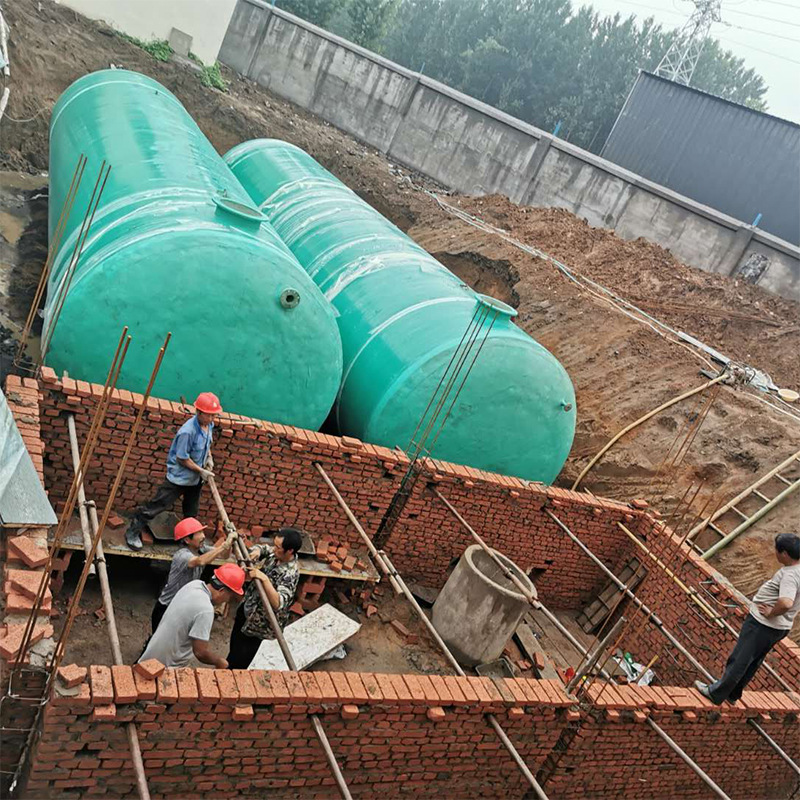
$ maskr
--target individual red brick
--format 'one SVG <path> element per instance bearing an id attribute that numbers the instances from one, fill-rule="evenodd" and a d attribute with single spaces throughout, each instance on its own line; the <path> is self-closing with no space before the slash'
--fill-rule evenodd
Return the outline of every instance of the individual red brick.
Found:
<path id="1" fill-rule="evenodd" d="M 470 705 L 471 701 L 467 700 L 461 687 L 462 681 L 458 676 L 443 676 L 442 679 L 448 692 L 451 696 L 453 703 L 459 705 Z"/>
<path id="2" fill-rule="evenodd" d="M 111 704 L 109 705 L 105 705 L 95 706 L 90 719 L 94 722 L 115 722 L 117 710 L 115 705 Z"/>
<path id="3" fill-rule="evenodd" d="M 444 720 L 446 716 L 445 710 L 442 707 L 436 706 L 427 708 L 426 715 L 429 720 L 433 722 L 439 722 Z"/>
<path id="4" fill-rule="evenodd" d="M 357 718 L 359 715 L 359 710 L 358 706 L 350 704 L 346 704 L 341 707 L 341 715 L 342 719 L 349 720 Z"/>
<path id="5" fill-rule="evenodd" d="M 46 573 L 15 569 L 8 569 L 6 572 L 6 579 L 8 584 L 19 593 L 28 598 L 34 600 L 37 598 L 43 579 L 47 584 Z M 50 589 L 46 588 L 44 593 L 49 593 Z"/>
<path id="6" fill-rule="evenodd" d="M 294 614 L 298 616 L 304 616 L 306 612 L 300 602 L 295 602 L 289 607 L 289 611 Z"/>
<path id="7" fill-rule="evenodd" d="M 323 671 L 314 672 L 321 695 L 321 700 L 323 703 L 334 702 L 339 698 L 332 680 L 329 674 Z"/>
<path id="8" fill-rule="evenodd" d="M 397 693 L 392 683 L 391 676 L 386 674 L 378 673 L 374 675 L 374 677 L 383 696 L 384 700 L 391 701 L 397 700 Z"/>
<path id="9" fill-rule="evenodd" d="M 233 710 L 232 717 L 234 721 L 248 721 L 254 719 L 254 710 L 252 705 L 236 705 Z"/>
<path id="10" fill-rule="evenodd" d="M 269 683 L 275 702 L 284 702 L 290 700 L 292 695 L 284 679 L 283 673 L 279 671 L 269 671 L 264 674 Z"/>
<path id="11" fill-rule="evenodd" d="M 177 680 L 174 669 L 170 668 L 166 668 L 157 679 L 157 698 L 159 702 L 169 704 L 177 702 L 179 698 L 179 694 Z"/>
<path id="12" fill-rule="evenodd" d="M 152 658 L 142 662 L 138 662 L 133 666 L 134 671 L 146 679 L 153 680 L 157 678 L 164 672 L 165 666 L 159 660 Z"/>
<path id="13" fill-rule="evenodd" d="M 198 700 L 199 696 L 197 681 L 195 676 L 196 670 L 192 668 L 184 667 L 175 669 L 175 675 L 178 691 L 178 696 L 181 703 L 194 703 Z"/>
<path id="14" fill-rule="evenodd" d="M 86 680 L 88 673 L 87 668 L 79 666 L 75 664 L 59 667 L 57 674 L 59 679 L 65 688 L 71 688 L 80 684 Z"/>
<path id="15" fill-rule="evenodd" d="M 390 624 L 403 638 L 407 638 L 411 635 L 409 630 L 402 623 L 397 620 L 392 620 Z"/>
<path id="16" fill-rule="evenodd" d="M 339 698 L 341 700 L 346 702 L 352 700 L 352 689 L 344 673 L 338 672 L 331 672 L 330 677 Z"/>
<path id="17" fill-rule="evenodd" d="M 352 672 L 343 673 L 351 688 L 352 692 L 352 698 L 359 704 L 367 702 L 370 698 L 370 696 L 364 685 L 359 674 Z"/>
<path id="18" fill-rule="evenodd" d="M 239 694 L 235 679 L 229 670 L 215 669 L 214 673 L 220 693 L 220 703 L 224 705 L 235 705 L 239 700 Z"/>
<path id="19" fill-rule="evenodd" d="M 368 702 L 373 703 L 380 703 L 383 699 L 383 695 L 374 674 L 370 673 L 359 673 L 359 677 L 368 697 Z"/>
<path id="20" fill-rule="evenodd" d="M 342 563 L 337 560 L 331 561 L 329 565 L 332 570 L 337 573 L 341 572 L 343 567 Z"/>
<path id="21" fill-rule="evenodd" d="M 136 671 L 134 665 L 133 674 L 138 694 L 138 698 L 142 700 L 150 700 L 156 698 L 156 681 L 153 679 L 148 679 Z"/>
<path id="22" fill-rule="evenodd" d="M 427 700 L 426 693 L 419 680 L 419 676 L 408 674 L 399 676 L 405 683 L 408 688 L 412 700 L 417 703 L 425 703 Z"/>
<path id="23" fill-rule="evenodd" d="M 114 701 L 114 694 L 111 674 L 111 670 L 107 666 L 94 665 L 89 666 L 89 675 L 92 697 L 92 705 L 96 706 L 111 705 Z"/>
<path id="24" fill-rule="evenodd" d="M 315 673 L 303 671 L 297 674 L 300 679 L 306 692 L 307 697 L 309 700 L 322 701 L 322 693 L 318 684 Z"/>
<path id="25" fill-rule="evenodd" d="M 526 715 L 524 709 L 519 707 L 510 707 L 507 712 L 509 719 L 514 720 L 518 720 L 524 718 Z"/>
<path id="26" fill-rule="evenodd" d="M 43 566 L 47 563 L 49 557 L 46 547 L 36 543 L 32 538 L 23 535 L 12 538 L 8 540 L 9 555 L 19 558 L 30 568 L 34 569 Z"/>
<path id="27" fill-rule="evenodd" d="M 202 701 L 209 703 L 215 703 L 220 699 L 220 694 L 215 675 L 213 669 L 198 668 L 195 677 L 197 683 L 199 698 Z"/>
<path id="28" fill-rule="evenodd" d="M 345 558 L 343 565 L 343 569 L 347 571 L 352 571 L 356 564 L 357 560 L 355 556 L 350 555 Z"/>
<path id="29" fill-rule="evenodd" d="M 112 681 L 114 689 L 114 699 L 117 704 L 132 703 L 138 701 L 138 691 L 135 682 L 132 667 L 123 665 L 115 665 L 111 667 Z"/>
<path id="30" fill-rule="evenodd" d="M 111 514 L 106 522 L 108 526 L 113 529 L 117 529 L 125 525 L 125 520 L 117 514 Z"/>
<path id="31" fill-rule="evenodd" d="M 429 675 L 428 677 L 437 695 L 439 702 L 445 705 L 450 705 L 453 701 L 452 695 L 447 688 L 445 683 L 441 676 L 433 675 Z"/>
<path id="32" fill-rule="evenodd" d="M 367 618 L 371 618 L 378 610 L 376 606 L 371 604 L 366 606 L 366 614 Z"/>
<path id="33" fill-rule="evenodd" d="M 239 702 L 244 705 L 255 702 L 258 698 L 258 694 L 253 680 L 252 673 L 248 670 L 237 669 L 232 671 L 233 676 L 236 683 L 239 694 Z"/>
<path id="34" fill-rule="evenodd" d="M 283 676 L 287 687 L 291 694 L 291 700 L 294 702 L 305 700 L 307 698 L 307 694 L 300 678 L 297 672 L 288 671 L 283 673 Z"/>
<path id="35" fill-rule="evenodd" d="M 633 715 L 634 721 L 638 723 L 642 723 L 647 720 L 648 714 L 642 711 L 638 710 L 634 710 Z"/>

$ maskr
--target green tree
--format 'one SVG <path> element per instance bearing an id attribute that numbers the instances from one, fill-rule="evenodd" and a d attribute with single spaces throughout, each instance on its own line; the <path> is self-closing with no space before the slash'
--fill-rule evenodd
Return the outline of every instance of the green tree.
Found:
<path id="1" fill-rule="evenodd" d="M 349 0 L 347 7 L 347 12 L 350 19 L 350 34 L 353 41 L 363 47 L 374 48 L 383 37 L 389 24 L 396 12 L 400 0 Z"/>
<path id="2" fill-rule="evenodd" d="M 285 10 L 317 26 L 325 27 L 331 18 L 346 5 L 346 0 L 282 0 L 278 5 Z"/>
<path id="3" fill-rule="evenodd" d="M 575 7 L 566 0 L 401 0 L 391 27 L 378 45 L 380 52 L 414 70 L 424 67 L 425 73 L 456 89 L 549 131 L 561 122 L 560 137 L 599 152 L 640 69 L 654 70 L 677 32 L 663 29 L 650 18 L 641 21 L 632 16 L 601 16 L 590 6 Z M 766 89 L 763 79 L 714 40 L 710 40 L 703 51 L 691 85 L 761 110 Z"/>

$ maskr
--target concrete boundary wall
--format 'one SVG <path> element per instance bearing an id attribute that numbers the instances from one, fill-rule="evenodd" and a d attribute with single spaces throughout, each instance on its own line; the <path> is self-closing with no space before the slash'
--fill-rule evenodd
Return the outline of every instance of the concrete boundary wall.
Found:
<path id="1" fill-rule="evenodd" d="M 736 275 L 754 254 L 766 256 L 770 264 L 757 280 L 764 289 L 800 301 L 800 248 L 647 180 L 485 104 L 353 44 L 259 0 L 238 0 L 220 51 L 220 60 L 245 76 L 385 153 L 388 157 L 467 195 L 501 193 L 519 204 L 566 208 L 595 226 L 612 228 L 625 239 L 643 237 L 670 250 L 681 261 L 709 272 Z"/>

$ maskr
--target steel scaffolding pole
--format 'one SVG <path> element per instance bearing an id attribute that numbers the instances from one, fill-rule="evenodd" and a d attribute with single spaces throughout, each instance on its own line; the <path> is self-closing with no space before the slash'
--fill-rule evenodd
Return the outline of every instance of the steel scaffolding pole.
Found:
<path id="1" fill-rule="evenodd" d="M 375 557 L 381 570 L 390 582 L 406 599 L 458 675 L 464 677 L 466 674 L 419 605 L 400 574 L 393 565 L 385 551 L 377 551 L 366 533 L 330 478 L 320 464 L 316 463 L 314 465 L 349 520 Z M 494 715 L 488 712 L 485 717 L 540 800 L 548 800 L 547 795 L 530 770 Z"/>

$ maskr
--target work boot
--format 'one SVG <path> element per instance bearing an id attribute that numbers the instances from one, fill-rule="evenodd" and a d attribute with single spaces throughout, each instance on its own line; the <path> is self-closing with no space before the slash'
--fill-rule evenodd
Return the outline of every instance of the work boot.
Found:
<path id="1" fill-rule="evenodd" d="M 698 680 L 694 682 L 695 687 L 701 695 L 710 700 L 714 702 L 709 689 L 709 685 L 701 681 Z"/>
<path id="2" fill-rule="evenodd" d="M 143 544 L 140 531 L 132 525 L 127 530 L 125 536 L 125 541 L 129 548 L 136 551 L 141 551 Z"/>

